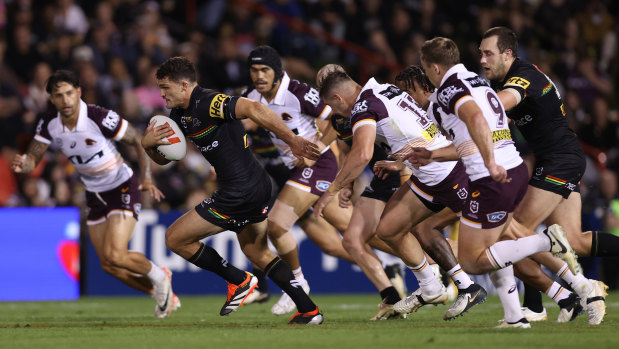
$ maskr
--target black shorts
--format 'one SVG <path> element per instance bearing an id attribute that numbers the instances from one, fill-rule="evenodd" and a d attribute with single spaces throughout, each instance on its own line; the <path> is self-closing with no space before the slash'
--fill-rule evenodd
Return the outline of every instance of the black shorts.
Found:
<path id="1" fill-rule="evenodd" d="M 537 158 L 529 185 L 533 186 L 537 188 L 558 194 L 567 199 L 573 191 L 580 192 L 579 183 L 586 169 L 586 161 L 583 154 L 573 153 L 575 154 L 554 154 L 550 157 L 542 158 Z"/>
<path id="2" fill-rule="evenodd" d="M 195 207 L 197 213 L 208 222 L 228 230 L 238 233 L 244 229 L 247 225 L 260 222 L 266 219 L 271 208 L 270 203 L 272 192 L 271 182 L 265 171 L 259 184 L 254 186 L 250 189 L 243 191 L 234 191 L 223 188 L 217 191 L 210 197 L 203 201 Z"/>
<path id="3" fill-rule="evenodd" d="M 387 202 L 391 197 L 399 188 L 401 186 L 399 173 L 392 173 L 384 180 L 376 176 L 374 176 L 369 185 L 365 189 L 361 196 L 382 201 Z"/>
<path id="4" fill-rule="evenodd" d="M 117 187 L 108 191 L 95 193 L 95 192 L 86 191 L 86 197 L 88 210 L 87 219 L 87 225 L 94 225 L 104 222 L 111 214 L 119 214 L 132 215 L 137 221 L 141 206 L 141 193 L 139 190 L 139 183 L 135 173 L 132 177 Z"/>

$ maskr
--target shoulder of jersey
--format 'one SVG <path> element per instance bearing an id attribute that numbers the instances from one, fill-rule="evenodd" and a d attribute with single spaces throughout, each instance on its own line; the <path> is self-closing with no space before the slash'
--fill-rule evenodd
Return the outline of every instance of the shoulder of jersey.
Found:
<path id="1" fill-rule="evenodd" d="M 168 124 L 172 129 L 174 133 L 166 138 L 171 143 L 166 145 L 160 145 L 156 148 L 158 153 L 168 160 L 174 161 L 181 160 L 186 155 L 187 145 L 184 135 L 176 122 L 167 116 L 161 115 L 156 115 L 151 118 L 149 123 L 155 122 L 155 127 L 158 126 Z"/>

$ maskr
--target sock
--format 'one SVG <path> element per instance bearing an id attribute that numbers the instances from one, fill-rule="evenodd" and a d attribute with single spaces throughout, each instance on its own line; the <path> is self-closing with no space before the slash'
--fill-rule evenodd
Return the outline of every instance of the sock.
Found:
<path id="1" fill-rule="evenodd" d="M 568 298 L 571 293 L 559 284 L 557 282 L 553 282 L 553 283 L 550 288 L 545 293 L 557 303 L 562 300 L 566 298 Z"/>
<path id="2" fill-rule="evenodd" d="M 505 268 L 507 266 L 515 263 L 533 254 L 541 252 L 546 252 L 550 251 L 550 242 L 548 237 L 544 233 L 540 233 L 515 240 L 506 240 L 497 242 L 486 249 L 486 253 L 491 263 L 495 269 Z"/>
<path id="3" fill-rule="evenodd" d="M 591 286 L 589 280 L 581 274 L 573 274 L 569 269 L 566 262 L 557 273 L 556 275 L 566 281 L 578 296 L 582 299 L 586 299 L 588 294 L 591 292 Z"/>
<path id="4" fill-rule="evenodd" d="M 256 289 L 263 293 L 269 293 L 269 289 L 267 280 L 265 272 L 254 265 L 253 268 L 252 272 L 258 279 L 258 284 Z"/>
<path id="5" fill-rule="evenodd" d="M 216 250 L 202 243 L 198 251 L 187 261 L 201 268 L 215 273 L 231 284 L 238 285 L 242 283 L 247 278 L 247 274 L 246 272 L 235 267 L 229 263 L 218 254 Z"/>
<path id="6" fill-rule="evenodd" d="M 161 268 L 156 265 L 151 261 L 151 269 L 146 275 L 150 280 L 153 284 L 157 284 L 161 282 L 165 279 L 166 275 L 162 268 Z"/>
<path id="7" fill-rule="evenodd" d="M 619 256 L 619 237 L 612 234 L 600 231 L 592 231 L 592 240 L 590 256 L 595 257 Z"/>
<path id="8" fill-rule="evenodd" d="M 423 294 L 428 295 L 435 295 L 441 292 L 442 287 L 428 263 L 424 255 L 424 258 L 421 264 L 417 266 L 409 268 L 414 274 L 417 279 Z"/>
<path id="9" fill-rule="evenodd" d="M 469 287 L 473 283 L 470 277 L 464 272 L 459 264 L 458 264 L 451 269 L 446 273 L 451 277 L 458 289 L 465 289 Z"/>
<path id="10" fill-rule="evenodd" d="M 515 279 L 513 272 L 513 266 L 508 266 L 508 267 L 488 273 L 492 282 L 496 289 L 504 309 L 504 317 L 505 321 L 512 323 L 516 322 L 523 318 L 524 318 L 521 308 Z"/>
<path id="11" fill-rule="evenodd" d="M 300 267 L 293 270 L 292 271 L 293 274 L 296 279 L 300 281 L 306 281 L 303 274 L 302 269 L 301 267 Z"/>
<path id="12" fill-rule="evenodd" d="M 533 287 L 525 283 L 524 284 L 524 295 L 523 306 L 537 313 L 541 313 L 543 311 L 542 296 L 540 291 Z"/>
<path id="13" fill-rule="evenodd" d="M 289 266 L 279 257 L 275 257 L 267 266 L 265 269 L 266 275 L 272 279 L 281 289 L 289 295 L 296 305 L 298 312 L 303 313 L 314 311 L 317 307 L 316 306 L 304 291 L 301 286 L 295 278 Z"/>
<path id="14" fill-rule="evenodd" d="M 385 300 L 386 304 L 394 304 L 400 300 L 402 300 L 401 299 L 397 291 L 393 286 L 390 286 L 380 291 L 380 294 L 381 300 Z"/>

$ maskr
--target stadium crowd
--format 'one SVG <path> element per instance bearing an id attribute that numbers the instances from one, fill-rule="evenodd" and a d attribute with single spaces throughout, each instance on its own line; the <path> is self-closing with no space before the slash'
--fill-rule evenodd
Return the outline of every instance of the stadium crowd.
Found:
<path id="1" fill-rule="evenodd" d="M 200 85 L 237 95 L 250 81 L 246 55 L 257 45 L 270 44 L 284 57 L 286 71 L 293 77 L 310 83 L 315 80 L 316 68 L 331 62 L 341 63 L 358 81 L 374 76 L 391 83 L 399 68 L 419 63 L 419 50 L 424 41 L 435 36 L 451 37 L 460 47 L 463 62 L 470 70 L 480 72 L 478 45 L 484 32 L 490 27 L 502 25 L 512 28 L 520 38 L 518 56 L 536 64 L 551 77 L 563 96 L 568 119 L 589 158 L 586 172 L 582 182 L 584 230 L 603 230 L 619 235 L 619 197 L 617 174 L 619 170 L 619 109 L 617 88 L 619 84 L 619 22 L 614 14 L 619 13 L 619 2 L 607 0 L 478 0 L 455 6 L 449 1 L 415 0 L 393 1 L 369 0 L 271 0 L 149 1 L 127 0 L 86 1 L 70 0 L 4 0 L 0 5 L 0 206 L 85 206 L 84 190 L 68 160 L 59 153 L 47 155 L 36 171 L 27 176 L 11 173 L 9 164 L 15 153 L 23 153 L 35 131 L 37 116 L 50 108 L 45 88 L 47 79 L 55 69 L 72 69 L 80 76 L 83 101 L 115 110 L 137 127 L 144 129 L 151 115 L 169 113 L 156 85 L 155 70 L 166 58 L 182 54 L 198 67 Z M 154 167 L 156 183 L 167 196 L 163 203 L 148 202 L 145 195 L 144 207 L 189 209 L 215 189 L 214 173 L 197 152 L 191 150 L 184 160 L 164 167 Z M 604 279 L 613 289 L 618 286 L 611 276 L 619 274 L 618 260 L 607 259 L 604 266 Z M 126 160 L 137 163 L 133 149 L 123 149 Z M 359 56 L 359 52 L 376 53 L 385 60 L 372 60 L 371 54 Z M 524 156 L 530 153 L 522 140 L 518 148 Z"/>

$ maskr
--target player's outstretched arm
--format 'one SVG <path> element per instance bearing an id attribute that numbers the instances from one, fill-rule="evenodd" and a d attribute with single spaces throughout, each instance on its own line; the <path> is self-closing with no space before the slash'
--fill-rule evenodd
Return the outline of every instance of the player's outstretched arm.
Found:
<path id="1" fill-rule="evenodd" d="M 31 172 L 35 168 L 42 158 L 49 146 L 50 145 L 36 140 L 32 140 L 26 153 L 27 154 L 17 154 L 12 161 L 11 165 L 11 169 L 16 173 L 27 173 Z"/>
<path id="2" fill-rule="evenodd" d="M 317 160 L 320 155 L 319 149 L 314 143 L 310 142 L 303 138 L 294 134 L 275 113 L 260 103 L 246 98 L 239 98 L 236 104 L 235 113 L 237 119 L 241 119 L 248 118 L 255 122 L 259 125 L 271 131 L 280 139 L 287 143 L 290 147 L 293 154 L 298 158 L 305 157 L 312 160 Z"/>
<path id="3" fill-rule="evenodd" d="M 156 146 L 164 144 L 170 144 L 166 137 L 171 136 L 174 132 L 169 125 L 162 125 L 154 127 L 155 123 L 151 122 L 147 128 L 141 140 L 142 147 L 143 147 L 147 155 L 156 163 L 160 165 L 164 165 L 170 162 L 156 151 Z"/>
<path id="4" fill-rule="evenodd" d="M 137 153 L 140 170 L 140 183 L 139 190 L 146 191 L 157 201 L 159 201 L 166 196 L 156 187 L 152 178 L 150 160 L 146 155 L 142 146 L 140 137 L 137 131 L 133 126 L 129 124 L 126 132 L 121 141 L 124 143 L 135 147 Z"/>
<path id="5" fill-rule="evenodd" d="M 494 151 L 491 132 L 487 122 L 483 115 L 481 110 L 474 101 L 470 100 L 463 103 L 458 112 L 458 117 L 464 121 L 471 136 L 474 142 L 478 148 L 482 156 L 485 165 L 489 171 L 491 177 L 496 181 L 500 183 L 507 183 L 511 181 L 507 176 L 507 171 L 502 167 L 496 164 L 494 156 Z"/>

